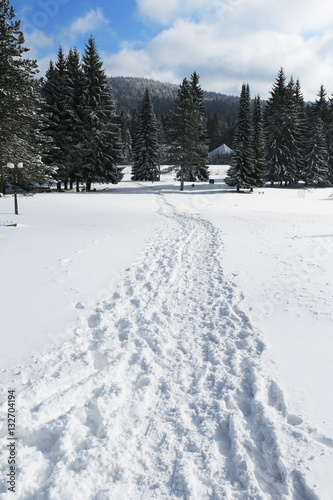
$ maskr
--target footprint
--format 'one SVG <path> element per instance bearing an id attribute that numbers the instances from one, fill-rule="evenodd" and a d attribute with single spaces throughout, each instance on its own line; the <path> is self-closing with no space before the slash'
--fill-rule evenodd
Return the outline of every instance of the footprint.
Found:
<path id="1" fill-rule="evenodd" d="M 136 383 L 136 389 L 140 389 L 140 388 L 148 386 L 151 382 L 149 378 L 145 375 L 140 374 L 137 378 Z"/>
<path id="2" fill-rule="evenodd" d="M 118 330 L 121 331 L 122 331 L 131 327 L 132 325 L 130 321 L 125 318 L 120 318 L 115 325 Z"/>
<path id="3" fill-rule="evenodd" d="M 287 421 L 289 425 L 295 426 L 299 425 L 303 423 L 303 419 L 295 415 L 289 414 L 287 416 Z"/>
<path id="4" fill-rule="evenodd" d="M 286 405 L 284 399 L 283 393 L 275 381 L 271 381 L 271 383 L 268 394 L 268 404 L 273 407 L 278 411 L 284 414 L 286 413 Z M 299 424 L 289 422 L 292 424 L 290 425 L 297 425 Z M 289 416 L 292 417 L 292 415 Z M 294 418 L 297 419 L 297 417 Z"/>
<path id="5" fill-rule="evenodd" d="M 98 438 L 104 438 L 106 435 L 106 430 L 103 424 L 103 418 L 100 411 L 98 407 L 98 403 L 94 401 L 90 401 L 88 405 L 86 412 L 86 420 L 85 424 L 89 429 L 92 435 Z"/>
<path id="6" fill-rule="evenodd" d="M 100 325 L 101 320 L 101 316 L 99 312 L 94 313 L 96 314 L 91 315 L 88 319 L 88 324 L 89 328 L 95 328 Z"/>
<path id="7" fill-rule="evenodd" d="M 321 444 L 326 446 L 330 448 L 333 448 L 333 439 L 326 436 L 317 432 L 310 432 L 310 436 L 316 441 Z"/>
<path id="8" fill-rule="evenodd" d="M 100 370 L 104 368 L 108 365 L 108 359 L 106 354 L 99 352 L 95 351 L 97 352 L 93 352 L 94 361 L 94 365 L 95 369 Z"/>

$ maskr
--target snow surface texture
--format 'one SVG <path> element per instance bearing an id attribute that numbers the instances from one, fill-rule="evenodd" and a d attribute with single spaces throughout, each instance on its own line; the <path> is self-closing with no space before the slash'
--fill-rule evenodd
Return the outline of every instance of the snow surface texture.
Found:
<path id="1" fill-rule="evenodd" d="M 19 368 L 2 369 L 2 416 L 6 415 L 6 388 L 16 387 L 18 394 L 19 475 L 17 482 L 17 498 L 26 499 L 201 499 L 284 499 L 303 500 L 326 499 L 308 479 L 307 470 L 317 456 L 331 453 L 333 440 L 288 410 L 283 391 L 273 377 L 264 336 L 244 312 L 244 298 L 236 282 L 225 275 L 222 233 L 215 225 L 191 207 L 179 209 L 175 202 L 175 195 L 159 189 L 153 195 L 156 208 L 155 230 L 109 296 L 106 292 L 93 307 L 80 300 L 75 305 L 83 314 L 62 343 L 55 345 Z M 6 425 L 5 420 L 1 432 L 0 465 L 2 478 L 7 474 Z M 3 482 L 0 488 L 0 499 L 14 498 Z"/>

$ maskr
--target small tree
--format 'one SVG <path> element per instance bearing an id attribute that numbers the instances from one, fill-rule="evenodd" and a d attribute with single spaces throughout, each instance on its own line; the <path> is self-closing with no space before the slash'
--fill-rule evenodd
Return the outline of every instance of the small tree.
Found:
<path id="1" fill-rule="evenodd" d="M 159 154 L 159 148 L 157 136 L 158 132 L 157 126 L 157 122 L 152 103 L 148 89 L 146 89 L 142 102 L 137 131 L 134 146 L 134 163 L 132 171 L 132 180 L 139 181 L 155 181 L 159 180 L 159 170 L 158 166 Z"/>
<path id="2" fill-rule="evenodd" d="M 256 183 L 254 165 L 253 130 L 251 116 L 251 105 L 249 85 L 243 84 L 240 96 L 239 107 L 231 162 L 231 166 L 228 170 L 225 180 L 226 184 L 233 187 L 236 187 L 238 192 L 243 188 L 252 189 Z"/>

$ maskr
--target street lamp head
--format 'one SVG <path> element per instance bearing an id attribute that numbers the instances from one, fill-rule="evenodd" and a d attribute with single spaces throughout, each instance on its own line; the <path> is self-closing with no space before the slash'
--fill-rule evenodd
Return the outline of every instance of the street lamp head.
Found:
<path id="1" fill-rule="evenodd" d="M 15 167 L 16 166 L 12 163 L 7 163 L 7 167 L 11 169 L 14 169 Z M 17 166 L 19 169 L 23 168 L 23 163 L 21 162 L 20 161 L 17 165 Z"/>

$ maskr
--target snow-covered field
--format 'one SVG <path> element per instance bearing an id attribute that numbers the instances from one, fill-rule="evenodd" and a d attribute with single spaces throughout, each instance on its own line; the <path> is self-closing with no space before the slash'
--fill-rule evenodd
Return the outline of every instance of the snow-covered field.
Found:
<path id="1" fill-rule="evenodd" d="M 13 197 L 0 198 L 1 314 L 1 354 L 0 498 L 67 500 L 221 499 L 257 499 L 330 500 L 333 496 L 333 303 L 333 188 L 317 189 L 263 188 L 251 194 L 235 194 L 223 184 L 225 167 L 210 167 L 215 184 L 187 185 L 183 194 L 170 176 L 155 184 L 130 182 L 128 174 L 118 186 L 100 187 L 93 193 L 51 193 L 19 198 L 19 216 L 13 215 Z M 9 471 L 8 390 L 16 390 L 15 493 L 6 491 Z M 7 222 L 18 222 L 17 228 L 2 225 Z"/>

